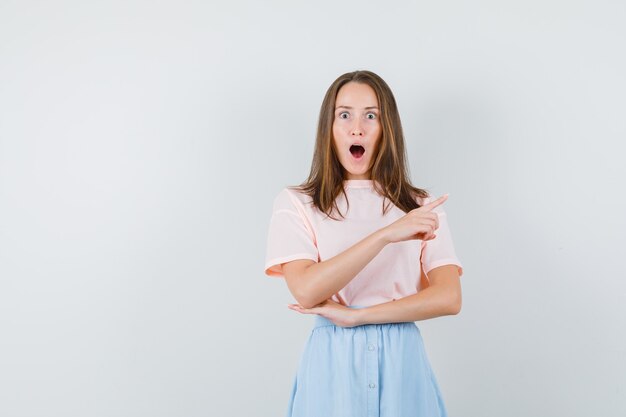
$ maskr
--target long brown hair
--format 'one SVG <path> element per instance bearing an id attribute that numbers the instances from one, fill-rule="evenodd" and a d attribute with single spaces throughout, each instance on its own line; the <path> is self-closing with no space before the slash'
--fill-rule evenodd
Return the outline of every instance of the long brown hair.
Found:
<path id="1" fill-rule="evenodd" d="M 331 215 L 334 208 L 343 219 L 344 217 L 336 205 L 336 198 L 341 192 L 348 201 L 343 185 L 344 169 L 337 156 L 332 131 L 336 98 L 339 90 L 348 82 L 355 82 L 369 85 L 375 92 L 379 103 L 382 132 L 372 167 L 370 177 L 377 192 L 384 197 L 382 210 L 383 214 L 388 210 L 389 204 L 384 204 L 385 198 L 405 212 L 420 207 L 415 197 L 429 197 L 427 190 L 418 188 L 411 185 L 406 155 L 404 139 L 400 118 L 395 99 L 390 88 L 382 78 L 371 71 L 359 70 L 341 75 L 329 87 L 322 102 L 318 124 L 315 148 L 309 177 L 301 184 L 292 188 L 299 190 L 310 196 L 315 206 L 331 218 L 338 220 Z"/>

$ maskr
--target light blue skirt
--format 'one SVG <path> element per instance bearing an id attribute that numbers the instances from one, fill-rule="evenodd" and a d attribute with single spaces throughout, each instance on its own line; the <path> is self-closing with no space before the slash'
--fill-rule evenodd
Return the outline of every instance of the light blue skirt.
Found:
<path id="1" fill-rule="evenodd" d="M 319 315 L 315 315 L 314 326 L 304 349 L 293 384 L 286 417 L 446 417 L 447 413 L 439 387 L 429 363 L 419 329 L 414 322 L 371 324 L 352 327 L 342 327 Z M 363 308 L 363 306 L 348 306 L 352 308 Z"/>

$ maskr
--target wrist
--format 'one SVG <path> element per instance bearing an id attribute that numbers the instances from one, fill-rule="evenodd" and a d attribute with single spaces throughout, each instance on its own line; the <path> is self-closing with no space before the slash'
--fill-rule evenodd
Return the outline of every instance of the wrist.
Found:
<path id="1" fill-rule="evenodd" d="M 358 326 L 366 324 L 368 324 L 367 319 L 367 307 L 363 307 L 365 308 L 360 308 L 354 309 L 354 326 Z"/>
<path id="2" fill-rule="evenodd" d="M 391 242 L 387 236 L 386 227 L 380 229 L 373 233 L 373 236 L 375 240 L 381 247 L 381 249 L 385 246 Z"/>

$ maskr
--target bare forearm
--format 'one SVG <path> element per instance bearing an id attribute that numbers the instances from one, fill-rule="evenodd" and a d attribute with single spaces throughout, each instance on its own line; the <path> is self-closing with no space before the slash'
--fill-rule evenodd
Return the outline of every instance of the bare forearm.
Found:
<path id="1" fill-rule="evenodd" d="M 324 301 L 343 288 L 383 249 L 388 242 L 386 239 L 382 230 L 378 230 L 339 254 L 327 260 L 310 265 L 305 271 L 302 281 L 306 283 L 303 293 L 307 295 L 306 297 L 308 305 L 303 307 L 311 307 Z"/>
<path id="2" fill-rule="evenodd" d="M 460 304 L 455 298 L 451 296 L 450 291 L 444 286 L 432 286 L 418 292 L 418 293 L 395 300 L 356 310 L 358 325 L 367 324 L 371 324 L 405 322 L 413 322 L 448 315 L 453 315 L 458 313 L 460 308 Z"/>

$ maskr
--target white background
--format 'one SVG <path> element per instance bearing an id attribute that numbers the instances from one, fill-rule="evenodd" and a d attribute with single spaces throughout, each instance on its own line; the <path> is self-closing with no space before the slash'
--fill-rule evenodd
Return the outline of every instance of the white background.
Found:
<path id="1" fill-rule="evenodd" d="M 266 235 L 273 198 L 285 186 L 301 182 L 308 175 L 320 103 L 327 88 L 340 73 L 368 68 L 384 78 L 395 93 L 404 125 L 413 183 L 436 194 L 451 193 L 445 205 L 458 256 L 464 264 L 462 310 L 459 315 L 418 322 L 450 416 L 626 416 L 626 320 L 624 154 L 626 135 L 626 7 L 622 1 L 459 1 L 386 3 L 369 1 L 264 2 L 142 1 L 0 1 L 0 416 L 283 416 L 293 377 L 313 320 L 285 307 L 293 300 L 282 280 L 263 275 Z"/>

